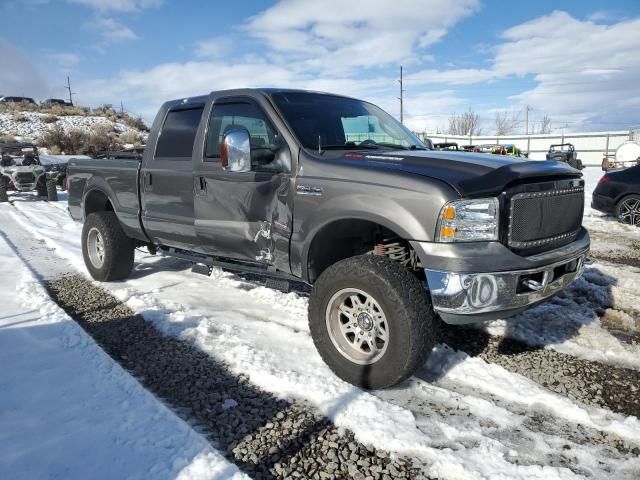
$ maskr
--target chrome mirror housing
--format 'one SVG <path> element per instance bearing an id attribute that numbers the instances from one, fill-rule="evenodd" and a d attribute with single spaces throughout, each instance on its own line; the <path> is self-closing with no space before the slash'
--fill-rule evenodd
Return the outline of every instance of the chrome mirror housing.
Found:
<path id="1" fill-rule="evenodd" d="M 250 139 L 249 132 L 243 128 L 230 129 L 225 135 L 221 145 L 220 154 L 222 167 L 226 170 L 232 172 L 247 172 L 251 171 L 251 158 Z"/>

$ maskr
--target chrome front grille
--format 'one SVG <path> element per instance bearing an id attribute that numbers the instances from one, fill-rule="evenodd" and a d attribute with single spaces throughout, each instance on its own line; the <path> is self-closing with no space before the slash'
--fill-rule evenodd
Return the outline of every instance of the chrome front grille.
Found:
<path id="1" fill-rule="evenodd" d="M 547 246 L 558 246 L 572 242 L 577 236 L 581 227 L 584 207 L 584 190 L 583 185 L 543 191 L 527 191 L 513 195 L 510 200 L 509 211 L 508 246 L 515 249 L 524 249 L 539 248 Z"/>

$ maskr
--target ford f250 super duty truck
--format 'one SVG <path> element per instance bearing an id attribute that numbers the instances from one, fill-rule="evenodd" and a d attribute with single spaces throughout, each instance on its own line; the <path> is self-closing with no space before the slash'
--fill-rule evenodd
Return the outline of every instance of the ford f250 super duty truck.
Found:
<path id="1" fill-rule="evenodd" d="M 96 281 L 125 279 L 132 269 L 136 246 L 201 264 L 262 273 L 285 285 L 294 280 L 312 285 L 309 306 L 309 329 L 320 355 L 340 378 L 366 388 L 384 388 L 402 381 L 423 364 L 434 346 L 437 322 L 466 323 L 509 317 L 555 294 L 581 274 L 589 247 L 589 236 L 582 224 L 584 196 L 582 174 L 567 164 L 461 152 L 433 151 L 391 116 L 370 103 L 337 95 L 281 89 L 238 89 L 167 102 L 161 108 L 153 124 L 142 159 L 87 159 L 68 162 L 69 212 L 76 221 L 83 221 L 82 245 L 86 267 Z"/>

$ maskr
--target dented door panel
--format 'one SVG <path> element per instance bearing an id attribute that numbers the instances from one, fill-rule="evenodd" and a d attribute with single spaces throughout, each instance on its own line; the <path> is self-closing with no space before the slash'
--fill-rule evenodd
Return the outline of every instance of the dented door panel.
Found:
<path id="1" fill-rule="evenodd" d="M 201 251 L 211 255 L 222 256 L 264 263 L 289 272 L 288 247 L 292 224 L 292 203 L 290 174 L 258 172 L 235 173 L 219 169 L 201 172 L 206 189 L 195 197 L 195 226 Z"/>

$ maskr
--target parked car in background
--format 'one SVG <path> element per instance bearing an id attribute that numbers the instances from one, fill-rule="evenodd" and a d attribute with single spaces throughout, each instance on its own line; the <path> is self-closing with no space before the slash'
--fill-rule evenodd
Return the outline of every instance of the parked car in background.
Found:
<path id="1" fill-rule="evenodd" d="M 565 143 L 563 144 L 558 144 L 550 145 L 549 149 L 546 155 L 546 160 L 553 161 L 563 162 L 568 164 L 572 167 L 580 170 L 584 168 L 581 160 L 577 158 L 577 153 L 574 147 L 571 143 Z"/>
<path id="2" fill-rule="evenodd" d="M 442 142 L 440 143 L 435 143 L 433 146 L 435 150 L 442 150 L 459 151 L 460 149 L 457 142 Z"/>
<path id="3" fill-rule="evenodd" d="M 38 151 L 36 145 L 25 143 L 12 143 L 8 144 L 0 144 L 0 202 L 8 202 L 7 191 L 12 190 L 23 192 L 36 190 L 39 196 L 47 196 L 50 201 L 57 201 L 56 183 L 52 180 L 48 180 L 46 172 L 39 159 Z"/>
<path id="4" fill-rule="evenodd" d="M 61 99 L 50 98 L 45 100 L 41 102 L 41 106 L 44 107 L 60 106 L 63 107 L 73 106 L 71 103 Z"/>
<path id="5" fill-rule="evenodd" d="M 640 226 L 640 165 L 636 165 L 628 168 L 607 171 L 600 180 L 592 196 L 592 208 L 605 213 L 615 216 L 619 222 L 631 225 Z"/>
<path id="6" fill-rule="evenodd" d="M 26 103 L 30 104 L 37 105 L 34 99 L 29 97 L 9 96 L 2 96 L 4 97 L 0 97 L 0 103 Z"/>

